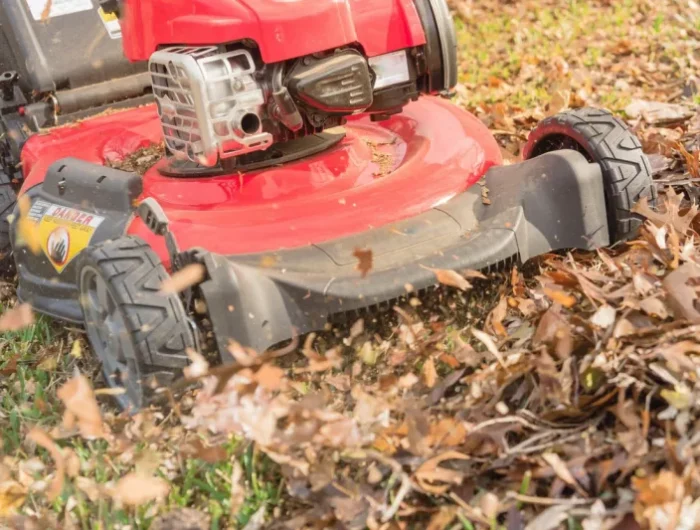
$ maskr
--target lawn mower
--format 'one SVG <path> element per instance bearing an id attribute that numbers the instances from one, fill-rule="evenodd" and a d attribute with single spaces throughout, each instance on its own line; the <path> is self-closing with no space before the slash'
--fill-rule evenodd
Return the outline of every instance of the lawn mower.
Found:
<path id="1" fill-rule="evenodd" d="M 109 384 L 124 389 L 119 401 L 126 407 L 142 407 L 152 398 L 154 385 L 170 385 L 188 363 L 187 349 L 211 345 L 223 363 L 232 362 L 231 343 L 263 352 L 295 335 L 323 329 L 329 318 L 386 304 L 434 288 L 440 271 L 482 270 L 514 258 L 521 261 L 560 248 L 596 249 L 630 238 L 642 221 L 631 210 L 640 197 L 654 198 L 650 167 L 639 142 L 622 121 L 603 110 L 581 109 L 546 118 L 531 132 L 520 163 L 504 164 L 498 143 L 479 119 L 448 101 L 457 80 L 456 37 L 446 0 L 105 0 L 94 6 L 95 0 L 0 0 L 0 179 L 0 247 L 4 269 L 17 268 L 18 298 L 45 315 L 83 325 Z M 110 162 L 162 143 L 165 155 L 143 174 L 108 167 Z M 202 274 L 179 293 L 161 289 L 171 275 L 195 265 Z M 32 249 L 21 229 L 27 221 L 34 225 L 39 243 Z"/>

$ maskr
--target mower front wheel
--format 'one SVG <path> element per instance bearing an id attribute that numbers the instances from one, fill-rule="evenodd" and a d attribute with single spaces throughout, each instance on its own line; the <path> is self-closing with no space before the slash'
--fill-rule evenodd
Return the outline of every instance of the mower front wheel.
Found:
<path id="1" fill-rule="evenodd" d="M 636 202 L 646 196 L 653 205 L 656 198 L 656 190 L 652 181 L 651 167 L 638 139 L 623 121 L 605 110 L 589 108 L 583 108 L 557 114 L 541 121 L 530 134 L 523 151 L 523 159 L 527 160 L 549 152 L 565 149 L 572 149 L 580 152 L 591 162 L 598 163 L 601 167 L 605 192 L 611 243 L 628 240 L 635 235 L 643 221 L 642 217 L 632 211 Z"/>
<path id="2" fill-rule="evenodd" d="M 194 339 L 183 304 L 177 295 L 161 293 L 161 285 L 169 276 L 155 252 L 141 238 L 128 236 L 105 242 L 84 251 L 80 256 L 77 270 L 79 294 L 89 341 L 102 366 L 108 386 L 122 390 L 115 397 L 122 408 L 135 411 L 147 405 L 151 400 L 155 388 L 166 386 L 179 377 L 188 360 L 184 350 L 194 347 Z"/>

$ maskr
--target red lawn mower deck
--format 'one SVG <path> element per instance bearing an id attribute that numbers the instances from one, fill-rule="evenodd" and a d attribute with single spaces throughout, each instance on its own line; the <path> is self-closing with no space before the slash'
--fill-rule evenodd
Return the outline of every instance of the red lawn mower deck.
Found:
<path id="1" fill-rule="evenodd" d="M 46 100 L 29 102 L 30 73 L 7 75 L 1 117 L 6 139 L 0 150 L 5 177 L 0 186 L 0 250 L 11 250 L 19 278 L 18 296 L 40 312 L 84 325 L 109 383 L 127 388 L 121 405 L 139 407 L 148 402 L 151 378 L 164 385 L 178 377 L 189 360 L 184 350 L 200 346 L 212 335 L 222 362 L 234 361 L 228 349 L 233 341 L 261 352 L 300 333 L 322 329 L 330 316 L 375 306 L 437 285 L 436 269 L 484 269 L 514 258 L 521 261 L 548 251 L 570 248 L 595 249 L 630 237 L 641 221 L 630 210 L 641 196 L 654 197 L 649 165 L 638 141 L 621 121 L 602 110 L 580 109 L 547 119 L 532 132 L 521 164 L 503 165 L 497 143 L 479 120 L 438 95 L 456 84 L 455 39 L 444 0 L 412 0 L 257 2 L 180 2 L 125 0 L 103 2 L 103 12 L 121 13 L 127 56 L 136 63 L 119 87 L 133 87 L 110 96 L 123 111 L 94 116 L 106 103 L 97 82 L 64 90 L 48 87 L 55 100 L 69 101 L 88 118 L 38 134 L 39 126 L 61 124 L 60 106 L 46 110 Z M 104 166 L 164 140 L 167 154 L 142 176 Z M 194 263 L 203 266 L 204 277 L 181 293 L 163 293 L 160 287 L 169 275 Z M 26 215 L 36 228 L 42 250 L 33 253 L 16 229 L 19 217 Z M 140 106 L 146 94 L 135 81 L 145 74 L 151 80 L 155 105 Z M 357 251 L 372 250 L 372 271 L 365 277 L 358 269 Z M 290 30 L 302 22 L 320 34 L 315 44 Z M 1 0 L 0 17 L 32 24 L 28 13 L 20 17 Z M 29 198 L 30 209 L 23 213 L 15 205 L 16 192 Z M 149 18 L 158 9 L 171 23 Z"/>

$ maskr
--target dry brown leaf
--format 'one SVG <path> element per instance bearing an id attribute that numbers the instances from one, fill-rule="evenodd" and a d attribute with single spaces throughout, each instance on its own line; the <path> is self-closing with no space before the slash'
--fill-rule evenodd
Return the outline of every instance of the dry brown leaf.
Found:
<path id="1" fill-rule="evenodd" d="M 506 337 L 507 332 L 503 324 L 503 321 L 507 315 L 508 303 L 506 296 L 502 296 L 499 302 L 486 318 L 486 329 L 491 332 L 501 337 Z"/>
<path id="2" fill-rule="evenodd" d="M 625 108 L 625 114 L 631 118 L 643 118 L 648 124 L 658 126 L 676 124 L 683 122 L 689 119 L 693 116 L 693 112 L 683 105 L 656 101 L 651 101 L 635 99 Z"/>
<path id="3" fill-rule="evenodd" d="M 657 475 L 638 477 L 632 476 L 632 486 L 637 492 L 634 507 L 635 520 L 647 523 L 657 520 L 665 520 L 669 522 L 663 528 L 678 528 L 678 518 L 681 514 L 681 503 L 686 494 L 686 490 L 683 478 L 670 471 L 663 469 Z"/>
<path id="4" fill-rule="evenodd" d="M 61 450 L 49 435 L 39 428 L 34 428 L 28 433 L 27 437 L 35 443 L 48 451 L 53 459 L 56 466 L 56 472 L 49 489 L 47 493 L 47 498 L 51 501 L 55 500 L 62 492 L 65 480 L 66 464 L 64 456 Z"/>
<path id="5" fill-rule="evenodd" d="M 570 88 L 567 86 L 557 86 L 549 92 L 552 93 L 552 97 L 547 107 L 547 116 L 552 116 L 560 112 L 569 108 L 571 98 L 572 94 Z"/>
<path id="6" fill-rule="evenodd" d="M 7 363 L 0 371 L 0 375 L 7 377 L 16 373 L 17 371 L 17 364 L 20 357 L 18 353 L 9 358 Z"/>
<path id="7" fill-rule="evenodd" d="M 44 8 L 41 14 L 41 19 L 40 17 L 41 22 L 45 22 L 49 19 L 52 6 L 53 0 L 47 0 Z"/>
<path id="8" fill-rule="evenodd" d="M 244 505 L 247 493 L 244 481 L 245 477 L 243 469 L 238 460 L 234 460 L 231 478 L 230 516 L 232 520 L 235 520 L 236 516 L 243 505 Z"/>
<path id="9" fill-rule="evenodd" d="M 468 269 L 464 269 L 460 271 L 461 275 L 468 279 L 481 279 L 485 280 L 488 278 L 481 272 L 476 270 Z"/>
<path id="10" fill-rule="evenodd" d="M 0 317 L 0 332 L 15 331 L 31 326 L 34 322 L 34 316 L 31 305 L 27 303 L 20 303 L 20 304 L 11 309 L 6 310 Z"/>
<path id="11" fill-rule="evenodd" d="M 498 497 L 494 493 L 490 492 L 486 492 L 481 498 L 479 502 L 479 506 L 482 512 L 487 518 L 489 520 L 493 520 L 498 515 L 499 511 L 500 503 Z"/>
<path id="12" fill-rule="evenodd" d="M 696 150 L 691 152 L 688 152 L 682 142 L 678 142 L 677 146 L 678 150 L 685 160 L 687 169 L 692 178 L 700 178 L 700 150 Z"/>
<path id="13" fill-rule="evenodd" d="M 453 505 L 451 506 L 443 506 L 433 515 L 428 523 L 426 530 L 443 530 L 449 528 L 451 524 L 456 517 L 458 512 L 458 507 Z"/>
<path id="14" fill-rule="evenodd" d="M 279 367 L 269 364 L 264 364 L 259 368 L 254 377 L 256 382 L 263 388 L 269 391 L 274 391 L 280 389 L 284 380 L 284 371 Z"/>
<path id="15" fill-rule="evenodd" d="M 365 278 L 372 269 L 373 267 L 373 253 L 371 249 L 362 249 L 356 248 L 353 253 L 353 255 L 358 261 L 355 268 L 357 270 L 361 273 L 361 277 Z"/>
<path id="16" fill-rule="evenodd" d="M 570 308 L 574 306 L 577 302 L 576 297 L 563 291 L 554 289 L 548 287 L 544 287 L 543 290 L 544 294 L 554 302 L 555 302 L 566 308 Z"/>
<path id="17" fill-rule="evenodd" d="M 35 368 L 45 371 L 50 372 L 57 370 L 58 365 L 61 358 L 61 351 L 59 350 L 57 351 L 49 352 L 40 359 Z"/>
<path id="18" fill-rule="evenodd" d="M 647 314 L 651 316 L 655 316 L 661 319 L 666 319 L 669 315 L 668 311 L 665 305 L 659 298 L 653 297 L 648 297 L 641 301 L 640 308 Z"/>
<path id="19" fill-rule="evenodd" d="M 126 389 L 122 387 L 111 387 L 109 388 L 101 388 L 94 390 L 94 396 L 118 396 L 126 394 Z"/>
<path id="20" fill-rule="evenodd" d="M 482 331 L 472 328 L 471 332 L 474 336 L 476 338 L 485 345 L 487 349 L 497 360 L 502 367 L 506 368 L 504 360 L 498 350 L 498 348 L 492 338 L 486 333 Z"/>
<path id="21" fill-rule="evenodd" d="M 131 506 L 139 506 L 151 501 L 165 498 L 170 491 L 170 487 L 166 481 L 160 478 L 132 472 L 119 479 L 115 486 L 113 493 L 114 498 L 126 505 Z"/>
<path id="22" fill-rule="evenodd" d="M 192 263 L 177 271 L 161 283 L 161 294 L 173 294 L 181 292 L 200 283 L 204 280 L 206 273 L 206 268 L 201 263 Z"/>
<path id="23" fill-rule="evenodd" d="M 457 272 L 449 269 L 435 269 L 424 267 L 434 273 L 439 283 L 450 287 L 454 287 L 464 291 L 472 288 L 472 286 L 466 278 Z"/>
<path id="24" fill-rule="evenodd" d="M 535 346 L 542 344 L 550 345 L 561 360 L 569 357 L 573 349 L 573 339 L 571 331 L 571 327 L 565 317 L 562 313 L 561 306 L 557 304 L 553 304 L 542 316 L 533 336 L 532 341 Z"/>
<path id="25" fill-rule="evenodd" d="M 463 473 L 445 468 L 439 466 L 440 463 L 450 460 L 469 460 L 469 456 L 456 451 L 447 451 L 421 463 L 415 473 L 416 480 L 422 489 L 428 493 L 443 494 L 449 490 L 449 484 L 460 484 L 464 477 Z"/>
<path id="26" fill-rule="evenodd" d="M 582 489 L 563 460 L 555 453 L 544 453 L 542 456 L 543 460 L 550 466 L 558 477 L 567 484 L 571 486 L 581 493 Z"/>
<path id="27" fill-rule="evenodd" d="M 278 259 L 276 256 L 272 255 L 264 255 L 260 260 L 260 267 L 265 268 L 270 268 L 274 267 L 277 263 Z"/>
<path id="28" fill-rule="evenodd" d="M 211 527 L 211 519 L 210 515 L 191 508 L 177 508 L 155 518 L 149 527 L 149 530 L 209 530 Z"/>
<path id="29" fill-rule="evenodd" d="M 351 341 L 360 336 L 364 331 L 364 319 L 360 318 L 353 324 L 350 330 L 349 337 L 350 341 Z"/>
<path id="30" fill-rule="evenodd" d="M 221 445 L 208 445 L 201 438 L 197 438 L 192 441 L 188 441 L 181 445 L 181 451 L 184 456 L 186 456 L 199 459 L 209 463 L 216 463 L 224 461 L 229 457 L 225 446 Z"/>
<path id="31" fill-rule="evenodd" d="M 597 309 L 595 313 L 591 316 L 590 321 L 593 325 L 605 330 L 614 324 L 616 319 L 616 312 L 615 308 L 609 305 L 602 305 Z"/>
<path id="32" fill-rule="evenodd" d="M 431 423 L 430 428 L 430 432 L 427 438 L 427 444 L 431 447 L 453 447 L 462 444 L 467 436 L 467 432 L 464 423 L 453 418 L 447 417 L 435 423 Z"/>
<path id="33" fill-rule="evenodd" d="M 425 385 L 429 388 L 433 388 L 437 381 L 437 377 L 438 377 L 434 361 L 432 357 L 429 357 L 424 364 L 421 372 L 423 381 Z"/>
<path id="34" fill-rule="evenodd" d="M 190 364 L 183 369 L 184 376 L 190 379 L 195 379 L 206 375 L 209 371 L 209 363 L 203 355 L 196 351 L 187 347 L 186 351 Z"/>
<path id="35" fill-rule="evenodd" d="M 7 517 L 15 514 L 20 507 L 24 504 L 26 498 L 27 492 L 26 488 L 19 483 L 9 479 L 8 481 L 0 482 L 0 517 Z"/>
<path id="36" fill-rule="evenodd" d="M 648 198 L 644 197 L 633 207 L 632 211 L 643 216 L 658 227 L 662 227 L 666 225 L 672 226 L 676 230 L 682 235 L 686 234 L 692 222 L 698 213 L 698 206 L 694 204 L 691 207 L 684 215 L 680 215 L 681 202 L 683 197 L 682 193 L 676 194 L 670 187 L 666 192 L 663 202 L 666 211 L 661 212 L 653 210 L 648 203 Z"/>
<path id="37" fill-rule="evenodd" d="M 64 419 L 64 423 L 71 424 L 76 420 L 82 436 L 86 438 L 96 438 L 103 437 L 105 433 L 99 408 L 92 388 L 88 380 L 83 375 L 79 375 L 69 380 L 57 391 L 57 395 L 63 402 L 66 408 Z"/>

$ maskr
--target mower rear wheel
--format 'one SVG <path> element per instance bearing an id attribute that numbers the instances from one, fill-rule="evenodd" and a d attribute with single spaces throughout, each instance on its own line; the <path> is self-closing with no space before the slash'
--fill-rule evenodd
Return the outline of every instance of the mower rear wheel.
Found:
<path id="1" fill-rule="evenodd" d="M 169 276 L 155 252 L 141 238 L 128 236 L 102 243 L 86 250 L 80 255 L 77 269 L 79 294 L 89 341 L 100 362 L 108 385 L 115 388 L 123 388 L 124 392 L 115 396 L 123 409 L 139 410 L 150 402 L 155 388 L 166 386 L 179 377 L 188 361 L 184 350 L 194 347 L 194 340 L 183 304 L 177 295 L 160 292 L 161 285 Z"/>
<path id="2" fill-rule="evenodd" d="M 634 236 L 643 222 L 643 218 L 631 210 L 637 201 L 646 196 L 652 205 L 656 199 L 657 193 L 652 181 L 651 167 L 638 139 L 623 121 L 605 110 L 589 108 L 584 108 L 560 113 L 545 119 L 531 132 L 523 151 L 523 156 L 525 160 L 550 152 L 565 149 L 573 149 L 582 153 L 588 160 L 599 164 L 603 175 L 611 243 L 628 240 Z"/>
<path id="3" fill-rule="evenodd" d="M 13 271 L 14 267 L 10 237 L 10 216 L 14 211 L 17 201 L 17 197 L 10 177 L 0 171 L 0 276 L 7 275 Z"/>

